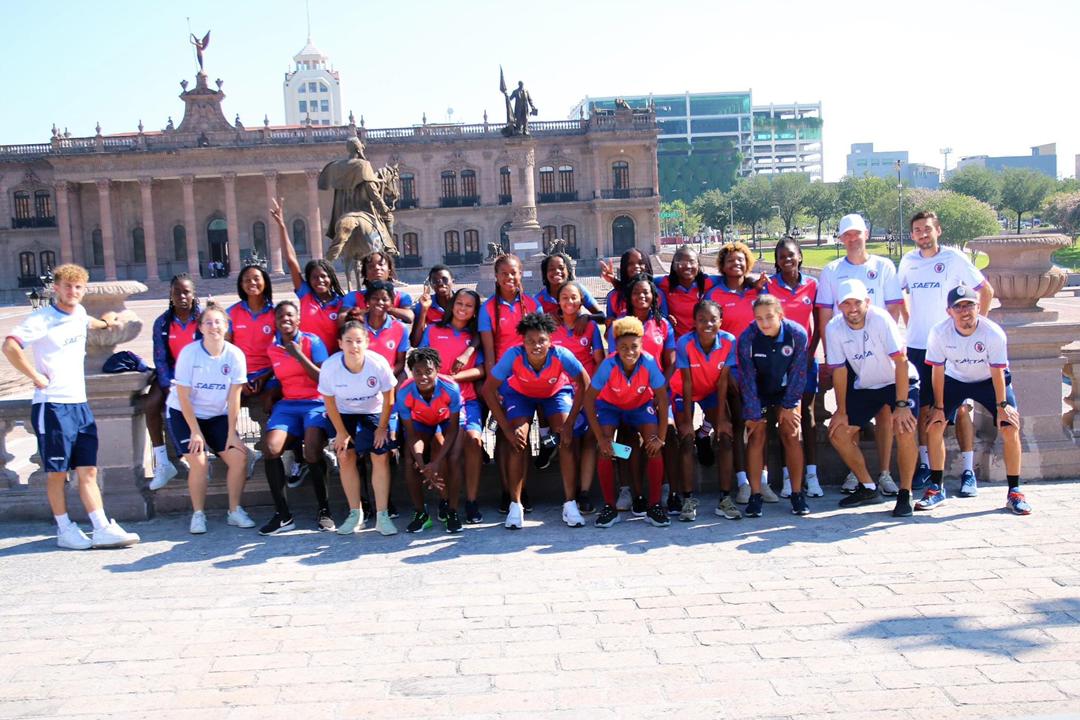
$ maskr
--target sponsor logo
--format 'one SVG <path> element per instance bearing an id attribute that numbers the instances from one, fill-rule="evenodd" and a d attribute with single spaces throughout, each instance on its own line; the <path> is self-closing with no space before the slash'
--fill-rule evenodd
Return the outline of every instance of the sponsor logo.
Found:
<path id="1" fill-rule="evenodd" d="M 208 390 L 223 390 L 227 389 L 227 385 L 220 383 L 196 383 L 192 386 L 197 389 Z"/>
<path id="2" fill-rule="evenodd" d="M 945 266 L 943 262 L 939 262 L 934 265 L 934 271 L 939 274 L 944 272 Z"/>
<path id="3" fill-rule="evenodd" d="M 979 359 L 963 358 L 950 361 L 956 365 L 979 364 L 985 364 L 985 360 L 980 358 Z"/>
<path id="4" fill-rule="evenodd" d="M 755 353 L 754 352 L 753 357 L 758 358 L 764 358 L 768 357 L 768 355 L 763 353 Z"/>
<path id="5" fill-rule="evenodd" d="M 790 357 L 793 353 L 793 348 L 790 346 L 784 345 L 781 350 L 782 355 L 786 357 Z"/>
<path id="6" fill-rule="evenodd" d="M 651 415 L 655 415 L 656 413 L 655 409 L 651 406 L 650 406 L 646 408 L 647 413 Z"/>
<path id="7" fill-rule="evenodd" d="M 974 349 L 977 353 L 981 353 L 985 351 L 986 347 L 984 343 L 978 340 L 974 345 Z"/>
<path id="8" fill-rule="evenodd" d="M 61 346 L 66 346 L 74 344 L 78 342 L 83 339 L 83 335 L 78 335 L 65 339 Z"/>
<path id="9" fill-rule="evenodd" d="M 438 414 L 441 416 L 445 416 L 449 415 L 449 411 L 447 407 L 443 407 L 438 410 Z"/>
<path id="10" fill-rule="evenodd" d="M 913 289 L 939 289 L 941 286 L 939 282 L 935 281 L 930 281 L 928 282 L 923 282 L 911 283 L 910 286 Z"/>
<path id="11" fill-rule="evenodd" d="M 376 378 L 372 376 L 367 378 L 366 383 L 368 387 L 373 388 L 377 386 L 378 382 Z"/>
<path id="12" fill-rule="evenodd" d="M 863 353 L 854 353 L 852 357 L 853 360 L 861 360 L 870 358 L 875 356 L 873 350 L 869 350 Z"/>

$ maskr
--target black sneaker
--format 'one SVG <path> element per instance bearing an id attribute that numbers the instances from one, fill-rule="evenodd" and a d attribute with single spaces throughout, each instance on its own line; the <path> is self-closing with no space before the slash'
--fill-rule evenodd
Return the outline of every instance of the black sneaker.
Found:
<path id="1" fill-rule="evenodd" d="M 839 507 L 844 508 L 848 508 L 857 507 L 863 505 L 876 504 L 884 501 L 876 489 L 870 489 L 860 483 L 854 492 L 839 501 Z"/>
<path id="2" fill-rule="evenodd" d="M 503 490 L 500 501 L 498 509 L 498 513 L 505 515 L 509 513 L 510 498 L 509 493 L 505 490 Z"/>
<path id="3" fill-rule="evenodd" d="M 646 512 L 646 518 L 647 522 L 655 527 L 666 527 L 670 525 L 670 519 L 667 510 L 660 504 L 658 503 L 649 507 Z"/>
<path id="4" fill-rule="evenodd" d="M 295 527 L 294 519 L 290 516 L 284 520 L 279 514 L 275 513 L 275 515 L 259 530 L 259 534 L 265 536 L 275 535 L 293 530 Z"/>
<path id="5" fill-rule="evenodd" d="M 558 437 L 553 435 L 548 435 L 540 439 L 538 454 L 533 460 L 534 467 L 539 470 L 547 469 L 550 465 L 553 457 L 558 449 Z"/>
<path id="6" fill-rule="evenodd" d="M 392 500 L 388 498 L 387 511 L 390 518 L 394 519 L 399 517 L 399 513 L 397 509 Z"/>
<path id="7" fill-rule="evenodd" d="M 667 500 L 667 513 L 670 515 L 680 515 L 682 508 L 682 500 L 679 493 L 671 492 Z"/>
<path id="8" fill-rule="evenodd" d="M 523 489 L 521 495 L 521 503 L 523 507 L 525 513 L 531 513 L 533 510 L 533 505 L 530 498 L 527 490 Z"/>
<path id="9" fill-rule="evenodd" d="M 437 512 L 437 519 L 441 522 L 446 522 L 448 515 L 449 506 L 447 500 L 443 499 L 439 501 Z"/>
<path id="10" fill-rule="evenodd" d="M 462 523 L 456 510 L 452 510 L 448 509 L 446 513 L 445 525 L 447 533 L 458 533 L 462 531 Z"/>
<path id="11" fill-rule="evenodd" d="M 645 496 L 639 495 L 632 500 L 632 514 L 636 517 L 644 517 L 647 513 L 648 506 Z"/>
<path id="12" fill-rule="evenodd" d="M 465 506 L 466 523 L 471 524 L 477 524 L 483 522 L 483 516 L 480 510 L 478 501 L 466 501 Z"/>
<path id="13" fill-rule="evenodd" d="M 303 483 L 307 476 L 307 464 L 299 461 L 294 467 L 294 472 L 287 477 L 286 484 L 289 489 L 295 489 L 300 487 Z"/>
<path id="14" fill-rule="evenodd" d="M 599 513 L 595 521 L 595 526 L 599 528 L 609 528 L 620 521 L 619 512 L 614 506 L 605 504 Z"/>
<path id="15" fill-rule="evenodd" d="M 892 517 L 909 517 L 913 515 L 913 510 L 910 491 L 901 489 L 898 493 L 896 503 L 892 512 Z"/>
<path id="16" fill-rule="evenodd" d="M 705 467 L 710 467 L 714 465 L 715 461 L 715 455 L 711 435 L 696 436 L 695 442 L 697 459 L 700 464 Z"/>
<path id="17" fill-rule="evenodd" d="M 416 533 L 431 528 L 433 523 L 426 511 L 414 511 L 412 519 L 406 528 L 406 533 Z"/>
<path id="18" fill-rule="evenodd" d="M 810 512 L 806 500 L 805 492 L 800 492 L 798 493 L 793 493 L 790 498 L 792 509 L 792 514 L 797 515 L 808 515 Z"/>
<path id="19" fill-rule="evenodd" d="M 336 531 L 336 525 L 332 518 L 329 509 L 323 508 L 318 511 L 317 520 L 317 530 L 325 532 Z"/>
<path id="20" fill-rule="evenodd" d="M 587 493 L 583 492 L 577 496 L 577 503 L 579 511 L 582 515 L 589 515 L 595 512 L 595 507 L 591 499 Z"/>
<path id="21" fill-rule="evenodd" d="M 759 493 L 755 493 L 750 496 L 749 501 L 743 513 L 745 517 L 760 517 L 763 513 L 763 496 Z"/>

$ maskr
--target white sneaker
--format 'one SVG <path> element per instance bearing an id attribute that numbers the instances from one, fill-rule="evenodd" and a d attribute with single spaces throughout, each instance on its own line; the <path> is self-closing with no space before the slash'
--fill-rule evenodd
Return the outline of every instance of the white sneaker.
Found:
<path id="1" fill-rule="evenodd" d="M 253 477 L 256 463 L 263 457 L 263 454 L 259 451 L 255 449 L 249 449 L 247 454 L 246 477 L 249 481 Z"/>
<path id="2" fill-rule="evenodd" d="M 175 477 L 178 472 L 176 467 L 170 462 L 166 462 L 155 467 L 153 477 L 149 484 L 150 491 L 156 491 L 165 487 L 171 479 Z"/>
<path id="3" fill-rule="evenodd" d="M 751 492 L 749 483 L 739 486 L 735 494 L 735 503 L 744 505 L 749 503 Z"/>
<path id="4" fill-rule="evenodd" d="M 770 503 L 775 503 L 779 502 L 779 498 L 772 489 L 768 482 L 769 479 L 767 471 L 763 471 L 761 477 L 761 493 L 763 502 Z"/>
<path id="5" fill-rule="evenodd" d="M 562 510 L 562 519 L 565 524 L 570 527 L 583 527 L 585 522 L 577 506 L 576 500 L 572 500 L 564 503 Z"/>
<path id="6" fill-rule="evenodd" d="M 192 534 L 203 534 L 207 532 L 206 517 L 204 511 L 197 511 L 192 514 L 189 526 L 189 532 Z"/>
<path id="7" fill-rule="evenodd" d="M 805 494 L 809 497 L 824 497 L 824 492 L 815 473 L 811 474 L 807 473 L 804 484 L 805 490 Z"/>
<path id="8" fill-rule="evenodd" d="M 336 533 L 339 535 L 349 535 L 360 532 L 363 528 L 364 524 L 363 509 L 352 509 L 344 522 L 336 527 Z"/>
<path id="9" fill-rule="evenodd" d="M 616 504 L 616 509 L 622 512 L 631 510 L 632 506 L 632 498 L 629 486 L 623 486 L 620 490 Z"/>
<path id="10" fill-rule="evenodd" d="M 884 471 L 880 473 L 877 483 L 883 495 L 890 496 L 896 496 L 899 490 L 889 471 Z"/>
<path id="11" fill-rule="evenodd" d="M 57 546 L 64 549 L 81 550 L 92 548 L 92 540 L 74 523 L 70 523 L 65 530 L 57 529 Z"/>
<path id="12" fill-rule="evenodd" d="M 293 476 L 296 465 L 297 465 L 295 452 L 291 450 L 286 450 L 281 454 L 281 458 L 285 472 L 286 477 Z"/>
<path id="13" fill-rule="evenodd" d="M 396 535 L 399 531 L 386 510 L 377 512 L 375 528 L 381 535 L 387 536 Z"/>
<path id="14" fill-rule="evenodd" d="M 844 481 L 841 487 L 841 491 L 846 494 L 850 494 L 855 492 L 859 485 L 859 482 L 854 473 L 849 472 Z"/>
<path id="15" fill-rule="evenodd" d="M 504 525 L 508 529 L 522 529 L 523 525 L 523 519 L 524 509 L 522 503 L 510 502 L 509 509 Z"/>
<path id="16" fill-rule="evenodd" d="M 789 498 L 792 493 L 792 489 L 790 477 L 788 474 L 785 474 L 783 478 L 783 483 L 781 492 L 779 497 L 785 498 Z"/>
<path id="17" fill-rule="evenodd" d="M 122 527 L 117 524 L 115 520 L 110 520 L 109 524 L 104 528 L 92 532 L 93 539 L 92 546 L 97 549 L 112 548 L 119 548 L 131 546 L 137 544 L 140 540 L 139 534 L 125 531 Z"/>
<path id="18" fill-rule="evenodd" d="M 241 506 L 238 506 L 236 510 L 227 512 L 227 525 L 243 528 L 253 528 L 256 524 Z"/>

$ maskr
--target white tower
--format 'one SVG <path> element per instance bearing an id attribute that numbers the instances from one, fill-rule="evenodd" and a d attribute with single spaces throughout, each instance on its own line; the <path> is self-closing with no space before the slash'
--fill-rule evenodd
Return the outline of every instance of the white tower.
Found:
<path id="1" fill-rule="evenodd" d="M 309 35 L 305 47 L 294 57 L 295 69 L 286 73 L 283 85 L 286 125 L 304 125 L 309 116 L 313 125 L 342 125 L 342 116 L 339 72 L 329 68 L 329 58 L 314 46 Z"/>

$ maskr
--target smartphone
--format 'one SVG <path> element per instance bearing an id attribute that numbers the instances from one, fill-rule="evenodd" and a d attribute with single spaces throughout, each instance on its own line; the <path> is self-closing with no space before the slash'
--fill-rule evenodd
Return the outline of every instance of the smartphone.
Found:
<path id="1" fill-rule="evenodd" d="M 627 445 L 615 442 L 613 442 L 612 445 L 614 456 L 620 459 L 630 459 L 632 448 Z"/>

